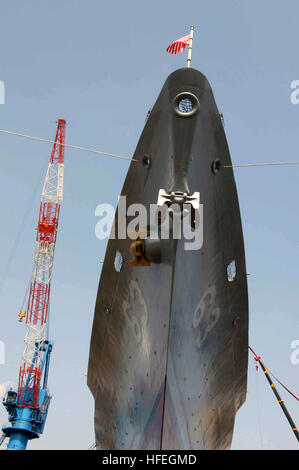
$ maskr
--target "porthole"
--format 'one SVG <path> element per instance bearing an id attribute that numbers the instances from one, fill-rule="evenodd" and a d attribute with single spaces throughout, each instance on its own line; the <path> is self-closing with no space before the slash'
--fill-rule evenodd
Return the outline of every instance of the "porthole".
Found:
<path id="1" fill-rule="evenodd" d="M 182 98 L 178 103 L 178 108 L 181 113 L 187 113 L 191 112 L 193 108 L 193 104 L 189 97 L 185 97 L 187 98 Z"/>
<path id="2" fill-rule="evenodd" d="M 187 117 L 194 115 L 198 110 L 199 108 L 199 102 L 197 97 L 193 94 L 189 92 L 185 92 L 178 94 L 174 99 L 173 104 L 175 112 L 180 116 Z"/>

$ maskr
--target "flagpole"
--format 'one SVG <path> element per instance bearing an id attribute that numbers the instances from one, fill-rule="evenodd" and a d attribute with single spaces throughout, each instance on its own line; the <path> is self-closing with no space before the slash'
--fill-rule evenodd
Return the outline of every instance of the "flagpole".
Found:
<path id="1" fill-rule="evenodd" d="M 193 36 L 194 26 L 191 26 L 190 29 L 190 39 L 188 49 L 187 67 L 188 68 L 190 68 L 191 62 L 192 48 Z"/>

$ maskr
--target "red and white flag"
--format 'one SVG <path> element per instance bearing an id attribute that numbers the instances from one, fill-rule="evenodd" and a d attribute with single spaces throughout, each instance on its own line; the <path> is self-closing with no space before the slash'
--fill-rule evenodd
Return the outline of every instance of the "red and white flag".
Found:
<path id="1" fill-rule="evenodd" d="M 175 41 L 168 46 L 166 50 L 169 53 L 173 54 L 177 54 L 183 52 L 185 48 L 185 46 L 190 44 L 190 34 L 188 34 Z"/>

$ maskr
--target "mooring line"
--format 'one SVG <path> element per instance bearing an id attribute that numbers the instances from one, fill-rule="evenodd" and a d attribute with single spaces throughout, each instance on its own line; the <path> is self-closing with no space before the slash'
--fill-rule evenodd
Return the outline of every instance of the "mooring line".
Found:
<path id="1" fill-rule="evenodd" d="M 248 167 L 267 166 L 271 166 L 286 165 L 299 164 L 299 161 L 288 161 L 284 162 L 274 162 L 256 163 L 242 164 L 224 165 L 223 168 L 227 168 L 244 167 Z"/>
<path id="2" fill-rule="evenodd" d="M 64 143 L 57 143 L 56 141 L 56 145 L 60 145 L 66 147 L 75 149 L 83 151 L 90 152 L 98 154 L 105 156 L 137 162 L 139 162 L 140 161 L 129 157 L 110 153 L 84 147 Z M 27 138 L 33 140 L 50 143 L 55 143 L 55 141 L 48 139 L 36 137 L 16 132 L 0 129 L 0 132 L 8 134 L 22 137 Z"/>
<path id="3" fill-rule="evenodd" d="M 75 145 L 63 143 L 57 143 L 55 144 L 74 149 L 93 153 L 105 156 L 136 162 L 141 163 L 141 161 L 127 156 L 119 155 L 111 153 L 85 147 Z M 290 165 L 299 164 L 299 161 L 284 161 L 282 162 L 273 162 L 255 163 L 241 164 L 223 165 L 222 168 L 227 168 L 250 167 L 275 166 L 286 165 Z M 24 134 L 17 132 L 0 129 L 0 132 L 12 135 L 18 136 L 37 141 L 45 142 L 50 143 L 55 143 L 55 141 L 49 139 L 41 138 Z"/>

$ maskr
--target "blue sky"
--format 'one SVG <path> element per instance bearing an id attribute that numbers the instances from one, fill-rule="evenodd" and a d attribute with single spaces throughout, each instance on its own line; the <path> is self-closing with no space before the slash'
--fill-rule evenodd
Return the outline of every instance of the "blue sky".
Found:
<path id="1" fill-rule="evenodd" d="M 6 105 L 0 105 L 0 128 L 48 138 L 54 138 L 57 117 L 67 120 L 67 142 L 123 155 L 132 155 L 143 127 L 147 111 L 153 104 L 166 78 L 172 71 L 185 65 L 186 53 L 176 56 L 167 55 L 165 50 L 169 43 L 188 32 L 191 23 L 195 26 L 192 65 L 207 76 L 212 86 L 218 107 L 223 111 L 227 138 L 234 163 L 298 160 L 299 105 L 291 105 L 291 81 L 299 78 L 297 50 L 299 5 L 297 1 L 242 0 L 210 1 L 190 0 L 184 5 L 176 0 L 127 1 L 19 1 L 1 2 L 0 33 L 0 80 L 5 81 Z M 106 243 L 95 238 L 95 207 L 102 202 L 116 204 L 129 163 L 73 150 L 66 150 L 64 199 L 56 251 L 51 304 L 51 335 L 54 341 L 49 383 L 53 396 L 44 437 L 29 444 L 31 449 L 87 449 L 93 442 L 93 398 L 86 385 L 89 344 L 95 299 Z M 298 304 L 298 166 L 260 168 L 235 169 L 244 232 L 249 286 L 250 314 L 250 343 L 262 356 L 266 364 L 298 395 L 298 366 L 291 363 L 291 342 L 299 339 Z M 52 146 L 1 134 L 0 139 L 1 164 L 0 179 L 0 214 L 1 218 L 0 245 L 0 339 L 6 346 L 6 364 L 0 366 L 0 383 L 17 380 L 24 330 L 17 317 L 31 272 L 40 191 Z M 247 401 L 237 416 L 232 449 L 297 449 L 296 441 L 261 372 L 257 372 L 251 357 L 249 363 Z M 281 391 L 295 422 L 299 422 L 298 403 Z M 6 422 L 6 412 L 0 407 L 0 423 Z"/>

